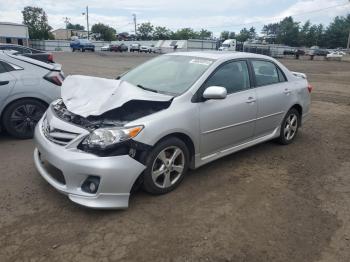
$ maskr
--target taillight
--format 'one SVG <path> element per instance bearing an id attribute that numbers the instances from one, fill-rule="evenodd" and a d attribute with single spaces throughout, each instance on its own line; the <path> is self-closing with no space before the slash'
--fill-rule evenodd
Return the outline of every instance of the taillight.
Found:
<path id="1" fill-rule="evenodd" d="M 61 86 L 64 79 L 63 73 L 62 75 L 60 72 L 56 71 L 50 71 L 49 73 L 44 76 L 44 79 L 58 86 Z"/>
<path id="2" fill-rule="evenodd" d="M 308 84 L 307 88 L 310 94 L 312 92 L 313 86 L 310 84 Z"/>
<path id="3" fill-rule="evenodd" d="M 48 61 L 53 63 L 54 62 L 53 59 L 53 54 L 49 54 L 48 57 Z"/>

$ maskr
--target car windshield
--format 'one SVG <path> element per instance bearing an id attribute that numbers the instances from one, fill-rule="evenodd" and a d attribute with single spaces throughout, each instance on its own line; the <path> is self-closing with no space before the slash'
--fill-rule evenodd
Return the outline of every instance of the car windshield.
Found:
<path id="1" fill-rule="evenodd" d="M 177 95 L 182 94 L 191 87 L 208 68 L 213 62 L 211 59 L 177 55 L 164 55 L 153 59 L 139 66 L 125 74 L 121 79 L 141 88 L 156 92 Z"/>
<path id="2" fill-rule="evenodd" d="M 223 44 L 222 47 L 229 47 L 231 45 L 227 44 Z"/>

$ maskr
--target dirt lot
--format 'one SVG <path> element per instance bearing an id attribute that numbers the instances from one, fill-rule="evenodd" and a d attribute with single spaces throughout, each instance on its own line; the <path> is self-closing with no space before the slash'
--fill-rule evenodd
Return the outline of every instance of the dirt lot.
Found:
<path id="1" fill-rule="evenodd" d="M 8 137 L 4 134 L 0 136 L 0 261 L 220 261 L 345 261 L 350 261 L 350 63 L 313 61 L 282 60 L 290 69 L 306 73 L 314 87 L 312 107 L 312 117 L 303 127 L 294 144 L 283 146 L 268 142 L 229 156 L 191 172 L 180 187 L 172 193 L 157 197 L 138 192 L 132 196 L 129 209 L 124 211 L 100 211 L 85 209 L 72 203 L 64 196 L 58 193 L 41 178 L 35 169 L 32 160 L 33 142 L 16 140 Z M 151 55 L 73 53 L 59 53 L 54 56 L 68 74 L 83 74 L 114 77 L 133 66 L 148 59 Z"/>

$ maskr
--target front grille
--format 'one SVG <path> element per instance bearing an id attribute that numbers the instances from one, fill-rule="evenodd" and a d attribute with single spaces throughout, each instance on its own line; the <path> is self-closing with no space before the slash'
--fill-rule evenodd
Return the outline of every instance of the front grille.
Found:
<path id="1" fill-rule="evenodd" d="M 43 133 L 47 139 L 56 144 L 64 146 L 65 145 L 66 145 L 77 137 L 80 134 L 70 132 L 55 128 L 49 126 L 49 124 L 46 118 L 45 118 L 42 125 L 42 129 Z"/>
<path id="2" fill-rule="evenodd" d="M 43 165 L 48 174 L 57 182 L 63 185 L 66 185 L 66 181 L 62 171 L 48 162 L 47 161 L 43 161 Z"/>

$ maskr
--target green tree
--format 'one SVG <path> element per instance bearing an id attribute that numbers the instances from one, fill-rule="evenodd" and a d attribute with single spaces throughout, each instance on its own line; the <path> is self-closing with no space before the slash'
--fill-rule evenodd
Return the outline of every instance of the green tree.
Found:
<path id="1" fill-rule="evenodd" d="M 334 18 L 334 19 L 327 28 L 325 34 L 326 46 L 330 48 L 345 47 L 346 47 L 350 28 L 350 14 L 346 15 L 348 16 L 338 16 Z"/>
<path id="2" fill-rule="evenodd" d="M 80 25 L 81 24 L 76 24 L 68 23 L 66 27 L 66 29 L 80 30 L 84 30 L 85 29 L 84 26 Z"/>
<path id="3" fill-rule="evenodd" d="M 220 37 L 223 41 L 224 40 L 229 39 L 230 32 L 228 31 L 222 31 Z"/>
<path id="4" fill-rule="evenodd" d="M 243 42 L 247 41 L 250 37 L 251 33 L 247 28 L 242 28 L 244 29 L 241 29 L 239 34 L 236 37 L 237 41 L 242 42 Z"/>
<path id="5" fill-rule="evenodd" d="M 235 32 L 230 32 L 229 35 L 229 39 L 235 39 L 236 37 L 236 36 Z"/>
<path id="6" fill-rule="evenodd" d="M 49 26 L 47 16 L 45 12 L 42 8 L 29 6 L 27 6 L 23 9 L 22 13 L 23 17 L 23 24 L 28 26 L 29 36 L 32 39 L 45 39 L 45 40 L 49 39 L 50 34 L 51 26 Z"/>
<path id="7" fill-rule="evenodd" d="M 256 31 L 254 27 L 251 27 L 249 30 L 249 38 L 251 39 L 255 39 L 257 35 Z"/>
<path id="8" fill-rule="evenodd" d="M 154 30 L 154 26 L 149 22 L 145 22 L 147 23 L 142 23 L 137 29 L 139 37 L 143 40 L 150 40 L 152 38 L 152 34 Z"/>
<path id="9" fill-rule="evenodd" d="M 197 34 L 200 39 L 207 39 L 211 38 L 212 34 L 212 32 L 208 30 L 204 29 L 201 29 Z"/>
<path id="10" fill-rule="evenodd" d="M 172 39 L 182 40 L 195 39 L 199 36 L 198 35 L 192 28 L 184 28 L 180 29 L 173 33 Z"/>
<path id="11" fill-rule="evenodd" d="M 279 27 L 279 23 L 269 23 L 271 24 L 264 25 L 262 30 L 261 33 L 263 34 L 265 39 L 267 43 L 274 43 L 278 32 Z"/>
<path id="12" fill-rule="evenodd" d="M 166 40 L 171 38 L 172 32 L 171 30 L 165 27 L 158 26 L 154 28 L 153 35 L 153 39 L 158 40 Z"/>
<path id="13" fill-rule="evenodd" d="M 310 44 L 308 40 L 309 33 L 310 31 L 311 23 L 309 20 L 305 22 L 303 26 L 302 24 L 299 34 L 299 45 L 302 46 L 311 46 L 308 44 Z"/>
<path id="14" fill-rule="evenodd" d="M 276 42 L 280 44 L 283 44 L 293 46 L 298 46 L 299 42 L 299 24 L 298 22 L 294 22 L 293 18 L 291 16 L 283 19 L 279 24 L 279 25 L 276 38 Z"/>
<path id="15" fill-rule="evenodd" d="M 116 30 L 113 28 L 109 26 L 102 23 L 96 23 L 98 24 L 94 24 L 91 28 L 91 32 L 96 34 L 100 34 L 102 40 L 107 41 L 112 41 L 116 40 Z"/>

